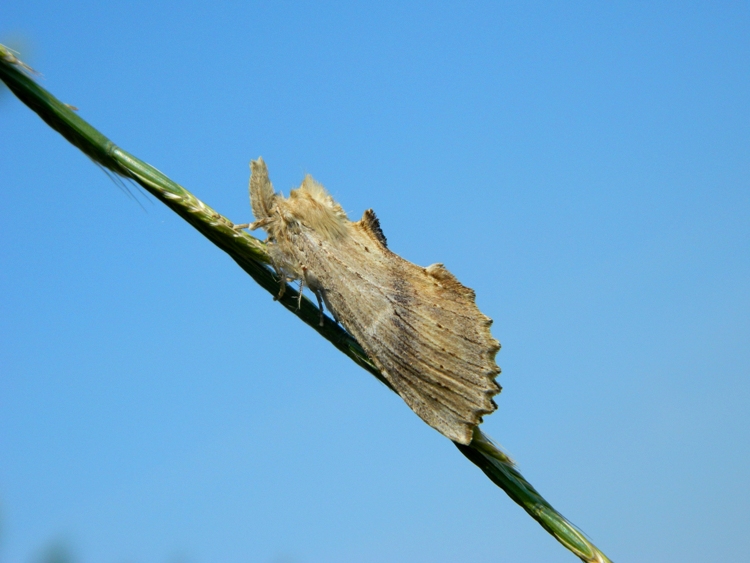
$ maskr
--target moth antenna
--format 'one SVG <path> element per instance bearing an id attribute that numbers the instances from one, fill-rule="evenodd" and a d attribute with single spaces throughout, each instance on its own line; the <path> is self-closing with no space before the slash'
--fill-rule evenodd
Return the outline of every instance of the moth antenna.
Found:
<path id="1" fill-rule="evenodd" d="M 270 218 L 272 209 L 274 205 L 275 194 L 271 183 L 268 176 L 268 171 L 265 163 L 261 156 L 257 160 L 251 161 L 250 165 L 251 171 L 251 175 L 249 185 L 249 192 L 253 214 L 256 219 L 256 224 Z"/>

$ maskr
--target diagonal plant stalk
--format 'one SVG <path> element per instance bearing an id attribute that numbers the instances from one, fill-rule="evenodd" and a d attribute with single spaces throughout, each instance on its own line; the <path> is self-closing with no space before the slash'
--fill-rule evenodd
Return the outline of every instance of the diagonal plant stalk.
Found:
<path id="1" fill-rule="evenodd" d="M 227 254 L 261 286 L 275 296 L 279 293 L 279 281 L 269 266 L 270 260 L 263 242 L 243 231 L 236 230 L 232 222 L 205 204 L 158 170 L 121 149 L 34 81 L 30 75 L 31 69 L 16 58 L 12 50 L 0 45 L 0 78 L 19 99 L 34 111 L 49 125 L 99 165 L 120 176 L 133 180 L 189 223 Z M 585 562 L 612 563 L 581 532 L 552 507 L 516 469 L 511 459 L 476 427 L 472 441 L 468 446 L 454 443 L 461 453 L 484 472 L 488 478 L 504 491 L 547 531 L 569 550 Z M 279 302 L 320 334 L 342 352 L 393 390 L 359 345 L 344 329 L 326 316 L 321 327 L 318 308 L 304 296 L 298 301 L 299 294 L 294 288 L 287 286 Z"/>

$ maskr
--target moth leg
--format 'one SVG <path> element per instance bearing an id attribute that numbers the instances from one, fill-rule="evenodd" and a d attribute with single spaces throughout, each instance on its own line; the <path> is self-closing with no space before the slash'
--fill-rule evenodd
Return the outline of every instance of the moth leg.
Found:
<path id="1" fill-rule="evenodd" d="M 279 275 L 279 280 L 280 286 L 278 295 L 274 297 L 274 301 L 276 301 L 280 300 L 283 296 L 285 292 L 286 287 L 287 279 L 285 275 L 277 271 Z"/>
<path id="2" fill-rule="evenodd" d="M 311 274 L 306 266 L 302 266 L 303 279 L 303 283 L 314 293 L 317 299 L 320 315 L 319 326 L 324 326 L 324 306 L 322 298 L 322 289 L 319 282 L 315 276 Z"/>
<path id="3" fill-rule="evenodd" d="M 321 293 L 320 291 L 314 291 L 316 297 L 318 302 L 319 310 L 320 313 L 319 324 L 320 327 L 324 326 L 324 306 Z"/>
<path id="4" fill-rule="evenodd" d="M 261 228 L 263 228 L 268 225 L 271 221 L 270 216 L 265 218 L 261 219 L 252 223 L 249 223 L 234 225 L 234 230 L 240 230 L 247 229 L 252 231 Z"/>
<path id="5" fill-rule="evenodd" d="M 303 295 L 303 291 L 305 286 L 305 283 L 303 279 L 300 279 L 299 284 L 299 289 L 297 303 L 297 309 L 298 311 L 301 307 L 301 300 Z"/>

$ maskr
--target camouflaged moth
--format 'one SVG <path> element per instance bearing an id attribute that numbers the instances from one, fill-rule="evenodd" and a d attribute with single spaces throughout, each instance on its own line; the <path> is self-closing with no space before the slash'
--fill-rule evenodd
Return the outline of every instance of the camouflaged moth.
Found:
<path id="1" fill-rule="evenodd" d="M 268 234 L 267 246 L 276 272 L 284 281 L 298 281 L 316 295 L 323 316 L 323 303 L 341 325 L 356 339 L 385 377 L 412 410 L 431 426 L 456 443 L 471 443 L 473 431 L 485 415 L 497 409 L 493 398 L 501 389 L 494 379 L 500 372 L 494 358 L 501 345 L 490 335 L 491 320 L 477 309 L 474 291 L 464 286 L 440 263 L 424 268 L 410 263 L 389 250 L 378 220 L 372 210 L 367 210 L 359 222 L 350 222 L 341 206 L 316 182 L 308 175 L 297 190 L 292 190 L 288 199 L 274 192 L 264 160 L 251 161 L 250 198 L 255 221 L 249 229 L 263 228 Z"/>

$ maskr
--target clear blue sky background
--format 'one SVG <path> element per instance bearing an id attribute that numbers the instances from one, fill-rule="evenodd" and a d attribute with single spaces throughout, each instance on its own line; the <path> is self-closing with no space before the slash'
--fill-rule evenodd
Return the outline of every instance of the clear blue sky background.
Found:
<path id="1" fill-rule="evenodd" d="M 477 290 L 479 308 L 494 319 L 504 390 L 483 428 L 509 451 L 531 482 L 616 562 L 741 561 L 750 553 L 750 179 L 750 8 L 746 2 L 558 3 L 430 3 L 2 2 L 0 38 L 43 74 L 42 83 L 118 144 L 159 168 L 236 222 L 251 220 L 246 188 L 249 159 L 264 156 L 277 189 L 287 192 L 309 171 L 356 217 L 374 207 L 393 250 L 419 265 L 442 261 L 467 285 Z M 575 560 L 446 440 L 419 420 L 399 399 L 278 305 L 228 258 L 163 206 L 139 194 L 144 210 L 6 90 L 0 93 L 0 485 L 0 562 L 33 562 L 55 544 L 85 563 L 303 563 L 496 561 L 570 562 Z"/>

